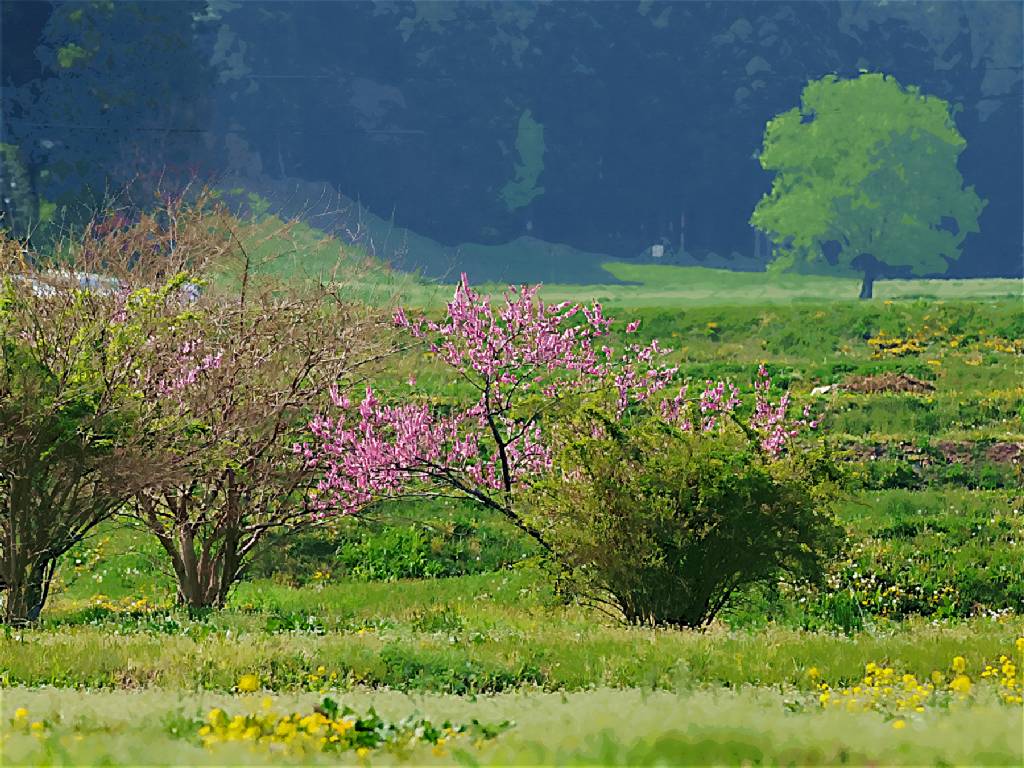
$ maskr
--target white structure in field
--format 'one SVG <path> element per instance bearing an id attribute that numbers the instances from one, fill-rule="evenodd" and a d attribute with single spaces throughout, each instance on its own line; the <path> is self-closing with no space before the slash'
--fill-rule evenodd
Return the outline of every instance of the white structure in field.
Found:
<path id="1" fill-rule="evenodd" d="M 11 276 L 14 280 L 31 284 L 34 294 L 41 296 L 53 296 L 62 288 L 76 288 L 93 291 L 102 295 L 110 295 L 121 289 L 121 282 L 116 278 L 103 276 L 95 273 L 75 272 L 64 270 L 50 270 L 42 274 L 42 279 L 16 274 Z M 179 290 L 188 303 L 198 300 L 201 293 L 200 285 L 186 281 Z"/>
<path id="2" fill-rule="evenodd" d="M 651 246 L 651 257 L 657 259 L 661 259 L 664 255 L 664 248 L 665 248 L 663 244 L 656 244 Z"/>

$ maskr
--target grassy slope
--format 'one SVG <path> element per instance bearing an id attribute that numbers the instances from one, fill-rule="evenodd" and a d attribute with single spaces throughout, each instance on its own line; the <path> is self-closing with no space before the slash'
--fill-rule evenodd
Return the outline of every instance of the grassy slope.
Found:
<path id="1" fill-rule="evenodd" d="M 355 296 L 377 302 L 397 299 L 410 306 L 439 307 L 447 301 L 460 269 L 468 270 L 470 281 L 492 292 L 501 292 L 504 282 L 479 283 L 470 264 L 515 260 L 512 281 L 528 280 L 544 283 L 543 295 L 550 300 L 600 300 L 628 307 L 690 307 L 727 304 L 740 305 L 819 301 L 855 301 L 861 284 L 857 278 L 730 271 L 723 269 L 617 262 L 598 263 L 592 254 L 581 254 L 566 246 L 549 244 L 527 237 L 503 246 L 467 245 L 459 255 L 461 266 L 439 271 L 441 278 L 425 280 L 410 273 L 389 268 L 380 261 L 368 257 L 365 251 L 330 237 L 303 223 L 287 225 L 275 217 L 268 217 L 248 236 L 250 255 L 267 273 L 315 280 L 335 273 L 350 283 Z M 970 299 L 1021 297 L 1024 284 L 1015 279 L 924 280 L 878 280 L 875 290 L 878 300 L 903 298 Z M 552 282 L 552 264 L 561 264 L 557 273 L 564 273 L 566 259 L 578 265 L 579 284 Z"/>

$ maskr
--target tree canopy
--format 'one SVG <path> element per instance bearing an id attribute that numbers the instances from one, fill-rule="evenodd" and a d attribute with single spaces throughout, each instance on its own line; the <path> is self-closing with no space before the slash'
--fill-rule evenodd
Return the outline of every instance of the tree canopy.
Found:
<path id="1" fill-rule="evenodd" d="M 864 275 L 861 298 L 871 297 L 874 278 L 887 275 L 944 273 L 956 258 L 967 235 L 978 232 L 978 218 L 985 204 L 970 186 L 965 188 L 956 162 L 967 143 L 956 128 L 948 102 L 923 94 L 914 86 L 902 87 L 894 78 L 879 74 L 865 74 L 850 80 L 830 75 L 805 86 L 800 106 L 775 117 L 767 124 L 760 161 L 763 168 L 776 173 L 771 191 L 760 200 L 750 220 L 779 244 L 775 268 L 790 268 L 818 260 L 859 271 Z"/>

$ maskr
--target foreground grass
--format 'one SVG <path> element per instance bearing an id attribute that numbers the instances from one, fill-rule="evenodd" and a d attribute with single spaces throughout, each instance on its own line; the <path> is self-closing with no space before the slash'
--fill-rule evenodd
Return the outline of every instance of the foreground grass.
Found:
<path id="1" fill-rule="evenodd" d="M 416 710 L 436 722 L 449 718 L 457 722 L 514 720 L 514 728 L 484 745 L 456 744 L 447 749 L 418 748 L 403 754 L 372 754 L 368 762 L 385 764 L 402 761 L 411 763 L 648 765 L 653 764 L 814 764 L 841 763 L 1013 765 L 1024 759 L 1021 710 L 989 702 L 919 713 L 904 720 L 905 728 L 893 728 L 894 720 L 876 712 L 823 711 L 801 694 L 752 688 L 688 691 L 677 693 L 600 689 L 568 694 L 512 693 L 486 697 L 412 696 L 396 692 L 357 690 L 346 693 L 340 700 L 360 711 L 372 706 L 385 717 L 398 719 Z M 180 694 L 159 691 L 107 692 L 7 689 L 3 698 L 3 720 L 10 718 L 14 707 L 24 707 L 34 720 L 48 723 L 44 735 L 9 734 L 3 748 L 8 764 L 243 764 L 288 763 L 308 764 L 366 762 L 352 754 L 278 753 L 262 746 L 231 743 L 204 750 L 197 741 L 198 727 L 213 706 L 234 713 L 258 711 L 260 695 Z M 310 711 L 319 698 L 308 694 L 271 697 L 275 710 Z"/>
<path id="2" fill-rule="evenodd" d="M 188 690 L 231 690 L 242 675 L 255 674 L 268 689 L 290 691 L 363 685 L 462 694 L 502 691 L 526 686 L 550 690 L 578 690 L 598 686 L 674 689 L 690 686 L 806 686 L 806 671 L 814 666 L 830 681 L 844 684 L 857 680 L 868 661 L 885 661 L 901 670 L 926 677 L 934 670 L 945 670 L 954 656 L 966 656 L 975 675 L 1001 655 L 1013 651 L 1015 639 L 1024 633 L 1024 619 L 1010 615 L 936 624 L 923 619 L 879 623 L 847 635 L 769 625 L 761 629 L 729 630 L 723 624 L 706 633 L 620 626 L 586 609 L 560 605 L 536 572 L 526 570 L 457 578 L 383 583 L 349 583 L 296 589 L 267 582 L 241 584 L 227 610 L 192 619 L 186 612 L 120 603 L 97 606 L 87 601 L 66 605 L 66 613 L 55 612 L 42 627 L 9 633 L 0 640 L 0 680 L 6 685 L 112 688 L 159 687 Z"/>

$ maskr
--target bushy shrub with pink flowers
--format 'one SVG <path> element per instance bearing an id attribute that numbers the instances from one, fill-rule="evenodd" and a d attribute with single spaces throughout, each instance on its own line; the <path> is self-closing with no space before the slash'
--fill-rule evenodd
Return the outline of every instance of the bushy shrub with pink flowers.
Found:
<path id="1" fill-rule="evenodd" d="M 664 564 L 682 590 L 694 593 L 682 609 L 628 596 L 607 582 L 601 586 L 626 619 L 698 625 L 705 623 L 739 586 L 798 560 L 805 564 L 789 570 L 814 571 L 835 529 L 817 493 L 835 475 L 829 462 L 804 460 L 786 449 L 795 438 L 817 426 L 807 415 L 791 417 L 789 394 L 770 399 L 771 381 L 762 367 L 747 397 L 731 383 L 708 381 L 700 395 L 690 398 L 685 384 L 673 395 L 669 390 L 681 373 L 656 340 L 646 345 L 627 342 L 618 352 L 610 346 L 613 324 L 599 304 L 543 303 L 538 286 L 510 288 L 497 306 L 470 287 L 463 275 L 443 319 L 412 318 L 399 309 L 394 322 L 477 393 L 470 401 L 443 408 L 412 391 L 399 402 L 383 402 L 370 386 L 357 404 L 341 391 L 331 392 L 334 409 L 311 420 L 313 439 L 294 447 L 321 475 L 316 498 L 323 509 L 357 511 L 378 498 L 401 496 L 461 496 L 498 511 L 545 549 L 551 561 L 574 573 L 601 567 L 570 544 L 604 516 L 618 514 L 618 508 L 649 518 L 651 502 L 661 506 L 664 494 L 708 491 L 708 509 L 734 530 L 715 546 L 728 542 L 729 558 L 714 554 L 697 567 L 695 558 Z M 581 439 L 618 460 L 583 466 L 572 458 Z M 749 573 L 706 574 L 702 569 L 724 567 L 762 557 Z M 620 489 L 614 504 L 606 507 L 599 490 L 607 480 Z M 631 556 L 635 568 L 649 558 L 663 558 L 654 545 Z M 696 525 L 684 515 L 663 525 Z M 646 436 L 659 431 L 667 437 L 655 446 Z M 635 321 L 624 328 L 626 339 L 639 328 Z M 740 478 L 736 492 L 727 491 L 737 472 Z M 642 430 L 622 443 L 616 435 L 630 435 L 635 427 Z M 693 535 L 695 547 L 712 540 Z M 663 580 L 649 588 L 672 590 Z M 788 536 L 807 527 L 807 535 Z M 617 532 L 628 540 L 629 528 Z"/>

